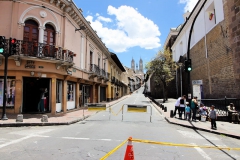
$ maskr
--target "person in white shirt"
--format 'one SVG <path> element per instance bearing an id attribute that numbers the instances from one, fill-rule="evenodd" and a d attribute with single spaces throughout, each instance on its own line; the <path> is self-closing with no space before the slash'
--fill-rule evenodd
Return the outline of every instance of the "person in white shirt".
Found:
<path id="1" fill-rule="evenodd" d="M 182 95 L 184 96 L 178 98 L 175 104 L 174 116 L 176 117 L 176 113 L 178 110 L 179 118 L 182 116 L 179 114 L 182 114 L 181 110 L 179 109 L 181 109 L 180 106 L 180 101 L 182 101 L 182 99 L 185 100 L 186 99 L 186 95 Z M 185 109 L 185 104 L 184 107 Z M 184 102 L 185 102 L 186 101 L 184 101 Z"/>

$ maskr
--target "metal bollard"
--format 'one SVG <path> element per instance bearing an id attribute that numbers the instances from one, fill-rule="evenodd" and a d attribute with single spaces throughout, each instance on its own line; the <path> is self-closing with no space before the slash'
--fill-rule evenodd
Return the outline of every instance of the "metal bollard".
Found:
<path id="1" fill-rule="evenodd" d="M 173 110 L 170 110 L 170 118 L 173 118 L 174 116 Z"/>
<path id="2" fill-rule="evenodd" d="M 162 110 L 164 110 L 164 105 L 162 105 Z"/>
<path id="3" fill-rule="evenodd" d="M 41 123 L 42 122 L 48 122 L 48 116 L 46 115 L 42 115 Z"/>
<path id="4" fill-rule="evenodd" d="M 23 122 L 23 115 L 22 114 L 18 114 L 17 117 L 16 122 Z"/>
<path id="5" fill-rule="evenodd" d="M 164 110 L 164 112 L 167 112 L 167 107 L 165 107 Z"/>

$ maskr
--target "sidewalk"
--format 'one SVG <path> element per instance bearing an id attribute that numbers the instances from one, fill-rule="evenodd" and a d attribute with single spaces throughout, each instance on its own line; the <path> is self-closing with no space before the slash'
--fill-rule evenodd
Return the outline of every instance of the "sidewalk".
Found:
<path id="1" fill-rule="evenodd" d="M 196 122 L 178 119 L 178 113 L 176 116 L 177 118 L 171 118 L 170 115 L 171 110 L 173 110 L 174 112 L 176 99 L 168 99 L 168 101 L 164 103 L 160 102 L 162 101 L 158 99 L 154 99 L 158 102 L 163 104 L 165 108 L 166 106 L 167 108 L 167 112 L 165 112 L 158 106 L 155 103 L 151 102 L 154 106 L 161 114 L 165 116 L 165 118 L 169 123 L 186 127 L 209 132 L 217 134 L 225 135 L 231 137 L 240 139 L 240 124 L 235 124 L 227 122 L 219 121 L 215 122 L 217 123 L 217 130 L 212 130 L 211 128 L 211 124 L 209 121 L 201 122 L 203 121 L 198 121 Z"/>
<path id="2" fill-rule="evenodd" d="M 18 114 L 7 114 L 7 116 L 8 120 L 0 120 L 0 127 L 11 127 L 30 126 L 42 126 L 61 125 L 67 125 L 81 121 L 87 118 L 92 115 L 96 114 L 98 112 L 96 111 L 89 111 L 86 109 L 82 109 L 70 112 L 69 112 L 65 114 L 54 115 L 46 114 L 23 114 L 23 122 L 16 122 L 16 119 Z M 128 95 L 125 96 L 113 101 L 105 103 L 107 107 L 108 107 L 117 103 L 128 97 Z M 48 122 L 41 122 L 41 120 L 43 115 L 48 115 Z M 2 111 L 0 114 L 2 117 Z"/>

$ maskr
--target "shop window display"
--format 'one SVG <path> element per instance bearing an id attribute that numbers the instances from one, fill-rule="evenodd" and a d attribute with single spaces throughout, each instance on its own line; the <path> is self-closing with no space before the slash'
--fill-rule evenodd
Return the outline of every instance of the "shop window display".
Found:
<path id="1" fill-rule="evenodd" d="M 68 83 L 67 92 L 67 100 L 70 101 L 74 101 L 74 84 L 72 83 Z"/>
<path id="2" fill-rule="evenodd" d="M 8 79 L 7 82 L 7 93 L 6 106 L 14 106 L 15 102 L 15 79 Z M 3 99 L 4 89 L 3 91 L 4 87 L 4 80 L 2 79 L 0 79 L 0 106 L 3 106 Z"/>

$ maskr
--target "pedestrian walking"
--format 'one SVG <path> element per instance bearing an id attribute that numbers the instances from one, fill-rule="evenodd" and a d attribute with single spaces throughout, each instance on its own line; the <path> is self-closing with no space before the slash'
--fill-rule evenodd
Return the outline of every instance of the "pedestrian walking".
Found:
<path id="1" fill-rule="evenodd" d="M 191 107 L 190 105 L 192 113 L 192 118 L 191 118 L 193 122 L 194 120 L 196 123 L 196 113 L 198 109 L 198 105 L 197 98 L 196 95 L 191 101 Z"/>
<path id="2" fill-rule="evenodd" d="M 211 109 L 209 117 L 211 121 L 211 129 L 217 129 L 216 122 L 217 118 L 217 114 L 215 110 L 215 106 L 213 105 L 211 105 Z"/>
<path id="3" fill-rule="evenodd" d="M 189 102 L 186 102 L 186 106 L 185 109 L 186 115 L 185 117 L 189 122 L 191 118 L 190 114 L 191 112 L 190 113 L 191 109 L 189 105 Z"/>
<path id="4" fill-rule="evenodd" d="M 176 117 L 176 114 L 178 110 L 179 117 L 180 119 L 180 100 L 185 98 L 186 100 L 186 95 L 182 95 L 184 96 L 178 98 L 175 104 L 174 116 Z"/>
<path id="5" fill-rule="evenodd" d="M 180 103 L 179 112 L 180 110 L 179 115 L 180 120 L 181 119 L 185 119 L 185 102 L 186 96 L 184 96 L 180 99 Z M 183 118 L 182 116 L 183 114 Z"/>

